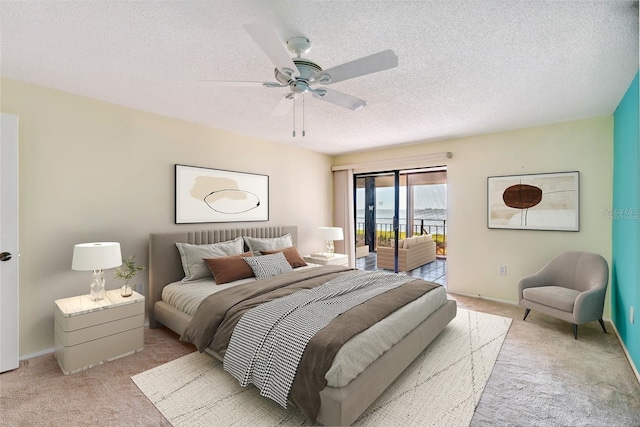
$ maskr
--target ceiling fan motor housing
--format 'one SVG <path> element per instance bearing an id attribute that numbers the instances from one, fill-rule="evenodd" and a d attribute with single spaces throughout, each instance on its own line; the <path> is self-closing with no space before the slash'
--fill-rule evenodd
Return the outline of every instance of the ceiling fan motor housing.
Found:
<path id="1" fill-rule="evenodd" d="M 304 58 L 295 58 L 293 61 L 300 74 L 298 77 L 292 77 L 281 72 L 276 68 L 274 72 L 275 79 L 279 82 L 286 85 L 295 85 L 296 81 L 303 81 L 308 85 L 309 80 L 318 72 L 323 70 L 320 66 L 309 60 Z"/>

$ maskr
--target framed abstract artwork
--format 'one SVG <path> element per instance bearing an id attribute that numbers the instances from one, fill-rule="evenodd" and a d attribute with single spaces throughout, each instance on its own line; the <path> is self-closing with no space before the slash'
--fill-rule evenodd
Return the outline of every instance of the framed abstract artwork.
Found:
<path id="1" fill-rule="evenodd" d="M 488 212 L 488 228 L 503 229 L 574 231 L 579 231 L 579 171 L 565 172 L 487 177 Z"/>
<path id="2" fill-rule="evenodd" d="M 269 221 L 269 176 L 265 175 L 181 165 L 175 164 L 175 224 L 188 223 L 263 221 Z"/>

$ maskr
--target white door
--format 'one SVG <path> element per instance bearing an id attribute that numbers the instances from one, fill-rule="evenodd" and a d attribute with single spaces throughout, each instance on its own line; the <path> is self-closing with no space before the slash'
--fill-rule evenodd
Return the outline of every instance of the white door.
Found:
<path id="1" fill-rule="evenodd" d="M 4 372 L 18 367 L 19 347 L 18 324 L 18 221 L 18 116 L 2 113 L 0 124 L 0 372 Z"/>

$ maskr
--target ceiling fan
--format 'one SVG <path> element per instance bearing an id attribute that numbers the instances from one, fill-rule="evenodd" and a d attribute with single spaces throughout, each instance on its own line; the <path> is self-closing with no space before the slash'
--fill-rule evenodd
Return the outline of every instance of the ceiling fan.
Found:
<path id="1" fill-rule="evenodd" d="M 301 56 L 310 50 L 310 40 L 302 36 L 291 37 L 286 43 L 288 49 L 295 54 L 296 58 L 291 58 L 281 41 L 270 26 L 262 24 L 245 24 L 244 28 L 275 66 L 274 75 L 276 81 L 268 82 L 240 81 L 207 81 L 217 86 L 234 87 L 242 87 L 253 86 L 271 88 L 286 88 L 290 90 L 281 98 L 271 114 L 280 115 L 287 113 L 295 103 L 296 96 L 311 93 L 315 98 L 353 110 L 357 110 L 367 105 L 365 100 L 334 90 L 325 87 L 321 87 L 357 77 L 382 71 L 396 67 L 398 63 L 398 58 L 392 50 L 386 50 L 361 58 L 324 70 L 316 63 Z M 293 135 L 295 138 L 295 122 Z"/>

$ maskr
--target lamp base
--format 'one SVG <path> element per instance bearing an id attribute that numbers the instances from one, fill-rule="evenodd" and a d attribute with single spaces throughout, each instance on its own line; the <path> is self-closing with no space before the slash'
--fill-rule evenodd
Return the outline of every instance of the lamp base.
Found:
<path id="1" fill-rule="evenodd" d="M 325 253 L 330 254 L 333 256 L 335 248 L 334 249 L 334 244 L 333 240 L 327 240 L 326 242 Z"/>
<path id="2" fill-rule="evenodd" d="M 103 270 L 93 270 L 92 281 L 90 285 L 90 298 L 95 301 L 103 300 L 105 296 L 105 288 L 104 290 L 105 281 L 104 277 Z"/>

